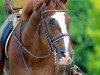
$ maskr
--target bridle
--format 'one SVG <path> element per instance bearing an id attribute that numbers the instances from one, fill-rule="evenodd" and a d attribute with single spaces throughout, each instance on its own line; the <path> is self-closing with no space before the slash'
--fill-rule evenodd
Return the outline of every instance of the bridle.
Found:
<path id="1" fill-rule="evenodd" d="M 57 50 L 55 46 L 54 47 L 54 43 L 62 39 L 63 37 L 70 36 L 68 33 L 61 34 L 53 38 L 50 38 L 49 34 L 46 23 L 44 18 L 44 14 L 48 12 L 65 12 L 65 10 L 50 10 L 44 11 L 44 6 L 42 6 L 41 11 L 41 25 L 43 25 L 44 31 L 45 34 L 50 48 L 51 50 L 47 55 L 43 56 L 37 56 L 33 54 L 22 44 L 21 40 L 21 36 L 20 37 L 20 39 L 15 32 L 14 30 L 13 33 L 16 40 L 19 45 L 22 58 L 23 62 L 26 67 L 26 68 L 29 72 L 29 69 L 26 62 L 22 52 L 22 49 L 29 55 L 34 58 L 41 59 L 49 57 L 52 53 L 56 54 L 54 55 L 57 56 Z M 70 64 L 68 65 L 70 65 L 68 71 L 69 72 L 71 67 L 73 67 L 73 62 Z M 20 36 L 21 34 L 21 30 L 22 24 L 20 26 L 20 31 L 19 29 L 20 33 Z M 57 59 L 55 56 L 55 64 L 57 64 Z M 28 74 L 31 75 L 31 73 Z M 69 73 L 68 75 L 70 75 Z"/>
<path id="2" fill-rule="evenodd" d="M 48 41 L 49 46 L 52 51 L 53 52 L 57 53 L 56 46 L 55 48 L 54 43 L 62 39 L 63 37 L 70 36 L 68 33 L 64 33 L 56 36 L 56 37 L 51 38 L 49 34 L 47 26 L 45 21 L 44 14 L 50 12 L 65 12 L 65 10 L 48 10 L 44 11 L 44 6 L 42 6 L 41 11 L 42 12 L 41 15 L 41 22 L 43 26 L 46 37 Z"/>

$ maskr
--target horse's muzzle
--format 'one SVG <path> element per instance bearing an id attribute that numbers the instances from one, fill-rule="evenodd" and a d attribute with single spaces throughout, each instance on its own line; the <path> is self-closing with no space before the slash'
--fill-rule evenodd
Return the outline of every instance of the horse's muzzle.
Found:
<path id="1" fill-rule="evenodd" d="M 71 57 L 69 55 L 67 56 L 65 55 L 59 59 L 59 64 L 62 65 L 69 65 L 72 61 Z"/>

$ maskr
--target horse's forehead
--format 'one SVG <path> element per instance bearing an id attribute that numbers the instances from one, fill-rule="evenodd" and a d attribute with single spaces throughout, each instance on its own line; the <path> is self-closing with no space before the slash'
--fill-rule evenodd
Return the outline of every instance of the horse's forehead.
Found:
<path id="1" fill-rule="evenodd" d="M 54 18 L 59 21 L 59 19 L 65 19 L 65 12 L 56 12 L 55 14 L 50 17 L 53 18 Z"/>
<path id="2" fill-rule="evenodd" d="M 65 20 L 66 22 L 65 16 L 65 12 L 56 12 L 55 14 L 50 17 L 53 18 L 59 23 L 59 24 L 62 30 L 64 30 L 65 33 L 66 29 L 66 25 Z"/>

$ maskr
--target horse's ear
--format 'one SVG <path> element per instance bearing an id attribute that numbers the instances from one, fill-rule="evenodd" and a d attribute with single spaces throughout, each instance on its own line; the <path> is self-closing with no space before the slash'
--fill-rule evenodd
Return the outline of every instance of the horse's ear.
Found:
<path id="1" fill-rule="evenodd" d="M 51 0 L 44 0 L 46 7 L 48 5 Z"/>
<path id="2" fill-rule="evenodd" d="M 66 4 L 68 1 L 69 0 L 59 0 L 64 4 Z"/>

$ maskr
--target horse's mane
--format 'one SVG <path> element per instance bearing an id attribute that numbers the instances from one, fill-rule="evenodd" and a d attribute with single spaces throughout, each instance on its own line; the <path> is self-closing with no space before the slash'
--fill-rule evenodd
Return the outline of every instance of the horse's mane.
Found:
<path id="1" fill-rule="evenodd" d="M 29 19 L 29 18 L 33 12 L 34 11 L 39 8 L 39 7 L 43 2 L 43 0 L 29 0 L 28 2 L 23 8 L 21 12 L 22 19 L 25 20 Z"/>
<path id="2" fill-rule="evenodd" d="M 29 18 L 33 12 L 34 11 L 38 9 L 39 9 L 40 5 L 43 4 L 44 0 L 29 0 L 28 2 L 22 10 L 21 15 L 23 20 L 25 20 L 29 19 Z M 60 4 L 59 0 L 55 0 L 52 4 L 54 5 L 54 3 L 56 8 L 57 6 L 57 9 L 62 9 L 62 8 L 66 10 L 65 6 L 61 3 Z"/>

